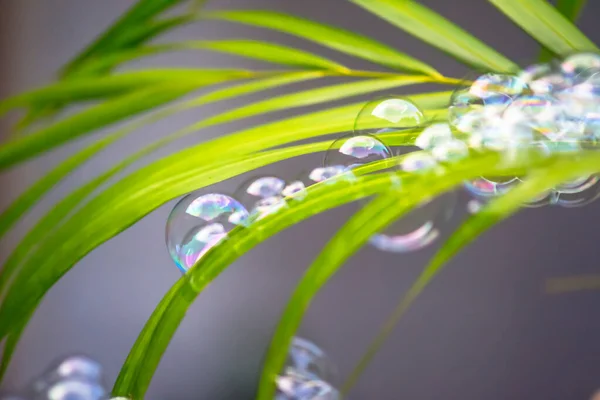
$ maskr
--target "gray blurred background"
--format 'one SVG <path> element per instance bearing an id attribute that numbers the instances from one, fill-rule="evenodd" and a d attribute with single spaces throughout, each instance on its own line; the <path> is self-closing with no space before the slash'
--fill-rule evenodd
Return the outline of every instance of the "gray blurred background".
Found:
<path id="1" fill-rule="evenodd" d="M 525 211 L 482 236 L 473 246 L 458 255 L 417 301 L 361 379 L 349 398 L 360 400 L 432 399 L 495 400 L 518 399 L 588 399 L 600 385 L 600 292 L 584 292 L 552 297 L 543 292 L 544 280 L 549 277 L 598 271 L 598 235 L 595 223 L 600 211 L 600 203 L 577 209 L 548 208 Z M 289 294 L 307 266 L 353 209 L 348 206 L 311 219 L 282 233 L 240 259 L 207 289 L 192 307 L 163 358 L 148 393 L 147 399 L 188 399 L 237 400 L 253 398 L 263 355 L 271 334 Z M 163 246 L 164 226 L 172 201 L 86 257 L 49 292 L 26 330 L 2 388 L 17 390 L 61 355 L 83 352 L 99 360 L 106 368 L 106 384 L 112 384 L 132 344 L 158 301 L 180 275 Z M 362 249 L 316 298 L 303 323 L 300 334 L 322 345 L 337 365 L 342 378 L 350 371 L 383 321 L 435 250 L 436 245 L 418 253 L 402 255 L 381 253 L 370 247 Z M 0 0 L 0 95 L 5 96 L 49 82 L 57 69 L 133 3 L 128 0 Z M 461 77 L 469 70 L 440 53 L 344 0 L 211 0 L 210 8 L 265 8 L 289 12 L 365 33 L 432 64 L 447 75 Z M 537 56 L 537 45 L 484 0 L 429 0 L 424 2 L 513 59 L 525 64 Z M 142 130 L 114 147 L 72 175 L 27 216 L 2 247 L 2 259 L 30 225 L 58 199 L 138 147 L 212 113 L 248 102 L 248 98 L 199 109 Z M 256 37 L 293 45 L 328 56 L 355 68 L 376 68 L 363 61 L 353 59 L 285 35 L 224 23 L 202 23 L 181 29 L 163 40 Z M 0 206 L 5 207 L 26 187 L 68 154 L 90 142 L 88 137 L 0 175 Z M 190 53 L 146 60 L 141 65 L 265 68 L 263 64 L 210 53 Z M 190 144 L 269 119 L 262 117 L 214 128 L 178 142 L 144 162 Z M 320 155 L 287 161 L 259 172 L 276 172 L 290 178 L 320 162 Z M 597 20 L 600 3 L 590 1 L 579 26 L 594 40 L 600 42 Z M 215 189 L 231 193 L 247 176 L 219 184 Z M 465 205 L 460 203 L 449 230 L 462 218 Z"/>

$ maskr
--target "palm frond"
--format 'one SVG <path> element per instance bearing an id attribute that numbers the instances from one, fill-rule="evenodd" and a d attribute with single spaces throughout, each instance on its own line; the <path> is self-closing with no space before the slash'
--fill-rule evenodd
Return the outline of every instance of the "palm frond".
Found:
<path id="1" fill-rule="evenodd" d="M 203 0 L 139 0 L 121 19 L 65 66 L 59 81 L 0 102 L 0 115 L 18 109 L 28 111 L 14 137 L 0 144 L 0 171 L 65 143 L 121 121 L 149 113 L 81 150 L 49 172 L 0 214 L 0 238 L 54 186 L 81 165 L 123 137 L 148 124 L 206 104 L 309 80 L 321 83 L 331 77 L 343 77 L 349 82 L 324 85 L 251 103 L 196 122 L 137 151 L 62 199 L 28 232 L 9 257 L 0 273 L 0 340 L 6 340 L 0 368 L 0 379 L 30 318 L 47 291 L 84 256 L 166 202 L 184 194 L 268 164 L 329 149 L 332 139 L 297 146 L 292 143 L 350 130 L 362 102 L 306 113 L 249 128 L 189 147 L 151 163 L 99 190 L 129 165 L 174 140 L 231 121 L 351 98 L 378 91 L 428 83 L 451 85 L 459 83 L 424 62 L 376 40 L 348 30 L 274 11 L 202 11 Z M 281 369 L 291 339 L 313 297 L 369 237 L 417 206 L 423 200 L 451 189 L 472 176 L 502 171 L 493 154 L 472 157 L 444 170 L 440 176 L 403 175 L 403 187 L 389 193 L 390 180 L 398 174 L 382 173 L 358 177 L 353 186 L 342 182 L 310 186 L 308 198 L 254 224 L 248 229 L 234 229 L 227 240 L 212 249 L 169 290 L 147 323 L 133 347 L 115 385 L 115 394 L 143 397 L 161 357 L 189 306 L 208 284 L 241 255 L 283 229 L 320 212 L 371 195 L 379 196 L 350 220 L 327 245 L 296 288 L 272 340 L 260 382 L 258 399 L 273 399 L 274 377 Z M 584 154 L 577 160 L 561 155 L 550 160 L 522 159 L 515 168 L 537 168 L 528 181 L 468 220 L 440 250 L 379 334 L 345 387 L 350 388 L 406 309 L 441 268 L 459 250 L 492 225 L 514 213 L 522 202 L 556 183 L 600 170 L 600 163 L 592 154 Z M 470 66 L 498 72 L 516 72 L 518 65 L 431 9 L 411 0 L 350 0 L 357 5 Z M 559 1 L 556 9 L 544 0 L 489 1 L 551 52 L 561 56 L 578 51 L 599 51 L 572 23 L 586 1 Z M 170 29 L 208 20 L 243 24 L 286 33 L 383 67 L 386 71 L 361 71 L 323 56 L 279 44 L 248 39 L 195 40 L 163 44 L 149 43 Z M 149 69 L 114 73 L 115 69 L 143 57 L 172 51 L 215 51 L 262 61 L 293 69 L 266 71 L 188 69 Z M 410 95 L 432 121 L 446 117 L 451 91 Z M 418 130 L 382 134 L 389 145 L 412 145 Z M 26 133 L 24 128 L 50 114 L 56 119 Z M 83 106 L 83 110 L 64 116 L 58 112 L 69 106 Z M 383 167 L 375 164 L 363 167 L 364 173 Z M 199 90 L 203 92 L 188 100 L 183 98 Z M 180 13 L 176 6 L 188 6 Z"/>
<path id="2" fill-rule="evenodd" d="M 494 0 L 488 0 L 510 18 L 514 22 L 549 50 L 560 56 L 565 56 L 577 52 L 598 52 L 596 45 L 592 42 L 574 25 L 563 15 L 545 0 L 516 0 L 512 1 Z"/>
<path id="3" fill-rule="evenodd" d="M 497 72 L 513 72 L 519 70 L 517 65 L 462 29 L 428 8 L 412 0 L 397 1 L 393 0 L 351 0 L 351 1 L 412 35 L 470 65 Z"/>

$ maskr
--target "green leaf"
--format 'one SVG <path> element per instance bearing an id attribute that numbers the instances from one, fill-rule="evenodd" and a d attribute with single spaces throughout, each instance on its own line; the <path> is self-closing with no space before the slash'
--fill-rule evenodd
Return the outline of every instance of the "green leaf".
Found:
<path id="1" fill-rule="evenodd" d="M 167 84 L 140 90 L 128 95 L 122 96 L 93 107 L 24 136 L 20 136 L 0 144 L 0 170 L 33 157 L 60 145 L 81 135 L 173 101 L 198 88 L 203 84 L 191 83 Z"/>
<path id="2" fill-rule="evenodd" d="M 352 122 L 363 103 L 322 111 L 253 128 L 195 146 L 155 162 L 123 179 L 101 193 L 74 214 L 31 254 L 12 284 L 0 310 L 0 336 L 6 335 L 6 330 L 26 315 L 25 310 L 34 307 L 52 285 L 80 259 L 97 246 L 128 227 L 154 209 L 177 196 L 267 164 L 312 151 L 322 151 L 328 148 L 310 146 L 284 149 L 258 154 L 249 153 L 291 142 L 338 131 L 346 127 Z M 436 107 L 447 102 L 450 92 L 445 92 L 412 97 L 423 108 Z M 75 230 L 79 235 L 71 235 Z M 203 162 L 199 163 L 199 154 Z"/>
<path id="3" fill-rule="evenodd" d="M 241 11 L 219 11 L 203 13 L 202 18 L 222 20 L 246 24 L 288 33 L 350 55 L 365 59 L 378 64 L 397 69 L 421 72 L 433 76 L 441 76 L 434 68 L 422 62 L 374 40 L 353 32 L 286 14 L 270 11 L 245 10 Z"/>
<path id="4" fill-rule="evenodd" d="M 129 355 L 114 386 L 113 395 L 126 395 L 142 399 L 163 353 L 188 308 L 203 289 L 234 261 L 250 249 L 268 238 L 294 224 L 311 216 L 342 204 L 386 189 L 390 185 L 389 176 L 383 176 L 362 178 L 366 185 L 357 184 L 349 185 L 342 181 L 331 184 L 319 184 L 308 188 L 306 199 L 300 202 L 292 202 L 284 209 L 253 224 L 251 229 L 239 229 L 231 232 L 229 239 L 212 249 L 171 288 L 150 317 Z"/>
<path id="5" fill-rule="evenodd" d="M 189 108 L 197 107 L 210 103 L 289 84 L 319 77 L 319 73 L 294 73 L 276 77 L 262 79 L 214 91 L 182 104 L 162 110 L 147 117 L 129 124 L 124 128 L 89 146 L 62 163 L 32 186 L 8 207 L 0 216 L 0 239 L 23 214 L 57 183 L 65 177 L 74 169 L 106 147 L 123 137 L 149 124 Z M 92 191 L 96 189 L 107 180 L 146 155 L 191 132 L 184 130 L 167 136 L 145 147 L 131 155 L 100 176 L 63 199 L 30 230 L 13 251 L 0 270 L 0 298 L 8 281 L 37 244 L 42 243 L 47 232 L 53 232 L 70 211 L 74 210 Z"/>
<path id="6" fill-rule="evenodd" d="M 564 16 L 569 20 L 575 22 L 578 18 L 582 10 L 587 2 L 587 0 L 558 0 L 556 5 L 556 9 Z M 553 53 L 546 48 L 544 46 L 540 52 L 539 58 L 540 62 L 546 62 L 550 61 L 553 57 Z"/>
<path id="7" fill-rule="evenodd" d="M 84 61 L 94 56 L 103 55 L 115 49 L 122 49 L 123 45 L 122 40 L 123 36 L 131 35 L 129 32 L 138 30 L 147 29 L 151 26 L 156 32 L 156 24 L 164 26 L 161 22 L 152 21 L 153 18 L 187 0 L 139 0 L 133 7 L 91 44 L 72 60 L 64 69 L 64 74 L 66 75 L 74 70 Z M 151 39 L 156 33 L 147 35 L 147 39 Z M 138 34 L 138 40 L 135 44 L 143 41 Z M 168 23 L 166 28 L 176 26 Z"/>
<path id="8" fill-rule="evenodd" d="M 185 50 L 211 50 L 259 60 L 277 64 L 316 69 L 336 70 L 342 73 L 348 72 L 347 68 L 335 62 L 311 53 L 273 43 L 250 40 L 240 39 L 236 40 L 202 41 L 189 41 L 142 47 L 127 51 L 114 53 L 108 56 L 87 63 L 79 68 L 78 74 L 92 74 L 96 71 L 104 71 L 109 70 L 120 64 L 147 56 L 150 56 L 167 52 L 173 52 Z"/>
<path id="9" fill-rule="evenodd" d="M 555 162 L 532 172 L 524 182 L 506 194 L 493 200 L 481 210 L 467 219 L 443 245 L 406 294 L 378 333 L 344 385 L 343 392 L 348 393 L 351 388 L 387 339 L 401 318 L 413 302 L 450 259 L 489 228 L 512 215 L 521 208 L 523 204 L 535 198 L 540 194 L 566 181 L 597 172 L 600 168 L 600 160 L 592 152 L 588 152 L 582 159 L 574 162 L 566 157 L 560 158 Z"/>
<path id="10" fill-rule="evenodd" d="M 513 0 L 509 1 L 501 0 L 488 0 L 493 4 L 524 30 L 548 49 L 559 56 L 566 56 L 575 52 L 598 52 L 598 48 L 572 23 L 545 0 Z"/>
<path id="11" fill-rule="evenodd" d="M 378 16 L 412 35 L 470 65 L 498 72 L 514 72 L 520 69 L 517 65 L 450 21 L 421 4 L 415 1 L 407 0 L 350 0 L 354 3 Z"/>
<path id="12" fill-rule="evenodd" d="M 56 103 L 64 104 L 69 102 L 100 99 L 113 96 L 125 94 L 133 91 L 163 84 L 173 84 L 177 86 L 189 84 L 207 84 L 223 82 L 229 80 L 253 77 L 253 73 L 245 70 L 196 69 L 171 68 L 173 69 L 155 69 L 127 72 L 105 77 L 80 78 L 59 82 L 6 99 L 0 102 L 0 115 L 14 108 L 37 105 L 44 105 Z"/>

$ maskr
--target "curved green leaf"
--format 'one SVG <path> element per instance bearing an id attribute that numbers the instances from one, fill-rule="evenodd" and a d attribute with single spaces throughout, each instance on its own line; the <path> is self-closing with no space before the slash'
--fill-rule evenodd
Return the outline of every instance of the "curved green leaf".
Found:
<path id="1" fill-rule="evenodd" d="M 258 80 L 214 91 L 182 104 L 162 110 L 138 121 L 135 121 L 122 129 L 109 135 L 104 139 L 89 146 L 58 166 L 32 186 L 8 207 L 0 216 L 0 237 L 34 204 L 51 188 L 78 166 L 115 141 L 148 124 L 170 116 L 180 111 L 218 101 L 288 84 L 316 78 L 322 75 L 313 73 L 293 73 L 282 76 Z M 52 232 L 65 217 L 71 211 L 90 193 L 97 188 L 104 182 L 144 156 L 181 137 L 192 132 L 185 130 L 167 136 L 145 147 L 131 155 L 97 178 L 66 197 L 60 202 L 30 230 L 13 251 L 0 270 L 0 296 L 3 292 L 7 282 L 25 258 L 37 244 L 41 243 L 47 232 Z"/>
<path id="2" fill-rule="evenodd" d="M 109 52 L 116 49 L 122 49 L 127 42 L 123 43 L 123 36 L 137 36 L 137 40 L 132 45 L 148 40 L 157 34 L 157 30 L 161 32 L 178 25 L 172 22 L 177 18 L 187 19 L 187 16 L 176 17 L 168 20 L 171 23 L 153 20 L 155 17 L 186 0 L 139 0 L 135 5 L 108 29 L 64 67 L 63 75 L 67 75 L 71 72 L 77 69 L 80 64 L 92 57 Z M 140 31 L 145 29 L 150 32 L 145 35 L 131 35 L 132 31 Z M 160 25 L 163 29 L 156 29 Z"/>
<path id="3" fill-rule="evenodd" d="M 216 182 L 263 165 L 304 153 L 294 153 L 294 151 L 323 150 L 327 148 L 304 147 L 278 150 L 273 156 L 270 152 L 253 155 L 248 153 L 299 140 L 348 129 L 363 103 L 357 103 L 352 105 L 314 113 L 249 129 L 227 137 L 200 144 L 158 161 L 125 178 L 103 192 L 79 210 L 61 226 L 53 230 L 53 235 L 39 246 L 23 266 L 11 287 L 0 309 L 0 337 L 6 335 L 9 327 L 19 323 L 25 314 L 24 309 L 33 308 L 51 286 L 81 258 L 94 248 L 126 228 L 163 203 L 184 193 Z M 447 103 L 450 91 L 417 96 L 411 98 L 424 109 L 441 106 Z M 203 163 L 198 164 L 198 153 L 204 157 Z M 194 131 L 184 130 L 178 134 L 186 134 Z M 18 298 L 26 295 L 25 303 Z M 74 228 L 79 234 L 71 235 Z M 229 152 L 230 156 L 223 158 Z M 35 274 L 29 273 L 33 269 Z"/>
<path id="4" fill-rule="evenodd" d="M 513 72 L 519 69 L 517 65 L 482 42 L 464 30 L 418 2 L 410 0 L 350 0 L 353 2 L 412 35 L 440 49 L 454 57 L 470 65 L 500 72 Z"/>
<path id="5" fill-rule="evenodd" d="M 530 35 L 552 52 L 561 56 L 565 56 L 575 52 L 599 52 L 598 48 L 572 23 L 545 0 L 513 0 L 509 1 L 501 0 L 488 0 L 493 4 Z"/>
<path id="6" fill-rule="evenodd" d="M 211 50 L 282 65 L 315 69 L 334 70 L 347 73 L 347 68 L 333 61 L 317 55 L 297 49 L 272 43 L 253 40 L 236 39 L 238 40 L 199 41 L 189 41 L 142 47 L 127 51 L 114 53 L 108 56 L 88 62 L 79 68 L 78 75 L 91 74 L 95 72 L 109 70 L 123 63 L 144 57 L 163 53 L 190 50 Z"/>
<path id="7" fill-rule="evenodd" d="M 62 81 L 0 101 L 0 115 L 14 108 L 37 105 L 45 105 L 49 103 L 59 103 L 63 104 L 71 102 L 99 99 L 128 93 L 137 90 L 163 84 L 172 84 L 177 85 L 188 84 L 201 85 L 214 84 L 236 79 L 250 78 L 255 75 L 250 71 L 241 70 L 207 69 L 194 69 L 173 68 L 169 69 L 153 69 L 120 73 L 115 75 L 103 77 L 80 78 Z"/>
<path id="8" fill-rule="evenodd" d="M 595 173 L 600 169 L 600 161 L 595 154 L 589 152 L 581 159 L 574 162 L 566 157 L 560 158 L 546 168 L 540 168 L 529 175 L 526 181 L 504 195 L 493 200 L 478 212 L 467 219 L 443 245 L 406 294 L 378 333 L 344 385 L 343 392 L 347 393 L 389 336 L 405 312 L 446 263 L 455 255 L 489 228 L 509 217 L 521 208 L 524 203 L 530 201 L 549 189 L 569 180 Z"/>
<path id="9" fill-rule="evenodd" d="M 202 18 L 223 20 L 233 22 L 241 23 L 284 32 L 354 56 L 368 60 L 375 63 L 397 69 L 421 72 L 433 76 L 441 76 L 434 68 L 414 58 L 400 52 L 388 46 L 356 33 L 287 14 L 269 11 L 245 10 L 241 11 L 217 11 L 204 13 Z"/>

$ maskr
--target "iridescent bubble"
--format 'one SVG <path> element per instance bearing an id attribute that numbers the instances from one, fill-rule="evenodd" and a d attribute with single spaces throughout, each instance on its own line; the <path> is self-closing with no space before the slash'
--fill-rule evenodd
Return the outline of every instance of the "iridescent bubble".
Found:
<path id="1" fill-rule="evenodd" d="M 469 154 L 469 149 L 466 143 L 460 140 L 456 139 L 452 139 L 442 143 L 441 143 L 431 150 L 431 154 L 436 161 L 443 163 L 450 163 L 459 161 L 466 158 Z"/>
<path id="2" fill-rule="evenodd" d="M 336 177 L 345 176 L 349 176 L 348 172 L 346 167 L 342 165 L 331 165 L 333 166 L 321 167 L 316 168 L 309 173 L 309 180 L 313 183 L 317 183 L 326 181 L 335 182 L 332 178 Z"/>
<path id="3" fill-rule="evenodd" d="M 572 79 L 582 75 L 582 73 L 595 71 L 600 73 L 600 55 L 593 53 L 578 53 L 567 57 L 561 64 L 560 68 L 565 77 Z"/>
<path id="4" fill-rule="evenodd" d="M 371 135 L 379 133 L 396 131 L 419 126 L 424 123 L 425 119 L 423 112 L 419 109 L 417 105 L 410 101 L 401 97 L 391 96 L 391 97 L 375 99 L 367 103 L 360 111 L 355 121 L 354 130 L 354 135 Z"/>
<path id="5" fill-rule="evenodd" d="M 261 199 L 255 203 L 254 207 L 250 213 L 252 220 L 258 220 L 275 213 L 282 209 L 287 207 L 287 204 L 283 196 L 278 195 Z"/>
<path id="6" fill-rule="evenodd" d="M 294 180 L 286 184 L 281 193 L 284 197 L 300 201 L 304 199 L 307 196 L 305 183 L 301 180 Z"/>
<path id="7" fill-rule="evenodd" d="M 473 94 L 468 90 L 456 91 L 451 99 L 451 103 L 448 112 L 448 121 L 451 127 L 456 130 L 463 133 L 475 133 L 489 126 L 495 126 L 500 122 L 502 114 L 511 102 L 512 98 L 505 94 L 499 93 L 483 98 Z"/>
<path id="8" fill-rule="evenodd" d="M 505 95 L 512 98 L 521 94 L 527 89 L 527 84 L 517 76 L 493 73 L 488 73 L 478 77 L 471 86 L 470 91 L 471 94 L 480 98 L 484 99 L 496 97 L 500 94 Z"/>
<path id="9" fill-rule="evenodd" d="M 85 356 L 79 355 L 71 356 L 62 361 L 56 368 L 56 373 L 61 377 L 78 378 L 96 381 L 100 381 L 102 376 L 102 368 L 99 363 Z"/>
<path id="10" fill-rule="evenodd" d="M 551 64 L 537 64 L 529 67 L 522 71 L 519 76 L 528 86 L 534 94 L 541 95 L 547 95 L 564 89 L 569 86 L 567 80 L 558 68 Z"/>
<path id="11" fill-rule="evenodd" d="M 279 195 L 285 186 L 285 181 L 277 177 L 268 176 L 256 179 L 246 188 L 246 193 L 256 197 L 263 198 Z"/>
<path id="12" fill-rule="evenodd" d="M 466 182 L 465 181 L 464 186 L 470 194 L 481 200 L 485 200 L 505 194 L 516 185 L 520 183 L 519 179 L 515 177 L 501 178 L 495 178 L 489 179 L 482 177 Z M 505 181 L 497 181 L 503 179 Z"/>
<path id="13" fill-rule="evenodd" d="M 257 178 L 255 177 L 250 179 L 241 185 L 233 196 L 248 210 L 250 215 L 249 220 L 253 222 L 261 219 L 287 206 L 282 193 L 286 186 L 286 182 L 281 178 L 274 176 L 267 176 Z"/>
<path id="14" fill-rule="evenodd" d="M 277 396 L 277 400 L 295 400 L 300 399 L 313 400 L 339 400 L 339 394 L 337 390 L 330 384 L 334 374 L 334 367 L 330 360 L 320 348 L 313 343 L 303 339 L 295 337 L 288 353 L 288 358 L 282 373 L 276 378 Z"/>
<path id="15" fill-rule="evenodd" d="M 561 206 L 569 208 L 580 207 L 587 205 L 596 200 L 600 195 L 600 177 L 597 175 L 591 175 L 591 176 L 579 178 L 562 184 L 554 188 L 556 196 L 554 203 Z"/>
<path id="16" fill-rule="evenodd" d="M 64 379 L 66 380 L 59 381 L 50 387 L 47 392 L 45 398 L 48 400 L 99 400 L 105 398 L 106 392 L 103 387 L 96 383 L 83 380 L 71 379 Z"/>
<path id="17" fill-rule="evenodd" d="M 453 135 L 449 125 L 446 123 L 436 123 L 429 126 L 423 130 L 415 140 L 415 145 L 420 148 L 427 151 L 433 150 L 437 146 L 446 142 L 453 139 Z"/>
<path id="18" fill-rule="evenodd" d="M 237 200 L 227 195 L 215 193 L 205 194 L 194 192 L 181 199 L 172 210 L 167 221 L 166 232 L 166 239 L 167 247 L 172 258 L 181 271 L 185 272 L 192 266 L 211 248 L 226 238 L 229 231 L 237 226 L 247 226 L 249 215 L 247 209 Z"/>
<path id="19" fill-rule="evenodd" d="M 382 251 L 399 253 L 415 251 L 422 249 L 433 243 L 440 234 L 440 228 L 446 224 L 450 218 L 454 209 L 456 198 L 456 192 L 450 192 L 425 202 L 393 224 L 384 231 L 371 237 L 370 244 Z M 441 168 L 435 159 L 429 152 L 411 148 L 402 148 L 404 155 L 400 160 L 400 167 L 408 173 L 413 174 L 432 172 L 437 168 Z"/>
<path id="20" fill-rule="evenodd" d="M 362 165 L 387 159 L 391 157 L 391 150 L 379 139 L 371 135 L 360 135 L 358 136 L 344 136 L 336 140 L 326 154 L 324 162 L 325 167 L 332 167 L 343 166 L 347 171 Z"/>

